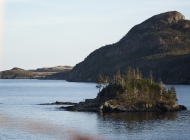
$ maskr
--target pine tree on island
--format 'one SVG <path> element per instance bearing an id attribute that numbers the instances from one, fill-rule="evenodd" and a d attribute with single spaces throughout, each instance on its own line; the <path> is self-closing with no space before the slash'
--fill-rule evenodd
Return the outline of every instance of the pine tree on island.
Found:
<path id="1" fill-rule="evenodd" d="M 113 77 L 112 79 L 111 79 L 106 76 L 107 77 L 100 76 L 99 78 L 97 87 L 101 88 L 102 90 L 98 92 L 97 98 L 103 101 L 110 100 L 112 100 L 114 104 L 123 105 L 131 105 L 139 102 L 147 104 L 152 104 L 160 102 L 161 103 L 166 103 L 170 105 L 175 105 L 177 100 L 175 88 L 174 86 L 167 90 L 162 82 L 156 83 L 153 79 L 153 75 L 151 70 L 150 75 L 151 76 L 147 79 L 142 79 L 142 74 L 139 68 L 134 69 L 130 67 L 128 67 L 126 74 L 127 75 L 121 75 L 119 69 L 117 72 Z"/>

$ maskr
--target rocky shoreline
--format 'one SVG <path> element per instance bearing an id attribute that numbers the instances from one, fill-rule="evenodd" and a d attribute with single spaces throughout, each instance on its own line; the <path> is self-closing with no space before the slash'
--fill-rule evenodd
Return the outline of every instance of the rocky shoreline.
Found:
<path id="1" fill-rule="evenodd" d="M 37 105 L 76 105 L 78 103 L 67 102 L 63 102 L 55 101 L 57 102 L 49 103 L 42 103 Z"/>
<path id="2" fill-rule="evenodd" d="M 101 102 L 96 98 L 94 99 L 87 99 L 83 102 L 80 102 L 71 106 L 63 106 L 60 108 L 69 111 L 73 111 L 90 112 L 165 112 L 180 111 L 187 110 L 187 109 L 184 105 L 180 105 L 174 104 L 176 105 L 170 105 L 163 102 L 158 102 L 153 104 L 149 104 L 141 102 L 138 102 L 132 105 L 114 105 L 112 101 L 112 100 L 107 101 L 103 102 Z"/>

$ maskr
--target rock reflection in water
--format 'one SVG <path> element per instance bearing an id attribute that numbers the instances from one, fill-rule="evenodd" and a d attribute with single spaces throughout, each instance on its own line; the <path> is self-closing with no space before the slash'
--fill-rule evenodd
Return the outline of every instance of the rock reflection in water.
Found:
<path id="1" fill-rule="evenodd" d="M 125 112 L 121 113 L 101 113 L 100 115 L 103 119 L 104 120 L 106 121 L 108 119 L 113 119 L 113 121 L 124 121 L 128 123 L 133 122 L 141 122 L 147 120 L 145 121 L 152 120 L 161 120 L 165 119 L 170 120 L 174 120 L 178 118 L 178 112 Z"/>
<path id="2" fill-rule="evenodd" d="M 171 124 L 177 120 L 178 118 L 178 112 L 170 112 L 166 113 L 162 112 L 143 112 L 139 113 L 133 112 L 129 112 L 125 113 L 112 113 L 100 114 L 99 117 L 99 128 L 108 128 L 110 129 L 104 130 L 104 133 L 107 137 L 107 134 L 111 134 L 112 136 L 110 137 L 114 138 L 114 136 L 118 136 L 119 135 L 120 139 L 128 137 L 129 139 L 135 137 L 137 139 L 142 139 L 143 135 L 145 137 L 151 133 L 157 133 L 157 130 L 159 130 L 159 128 L 163 128 L 161 126 L 165 125 L 169 122 Z"/>

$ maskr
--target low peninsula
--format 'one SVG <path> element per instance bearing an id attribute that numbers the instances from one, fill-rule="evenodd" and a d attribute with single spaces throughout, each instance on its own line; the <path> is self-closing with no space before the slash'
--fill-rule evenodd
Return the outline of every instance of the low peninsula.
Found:
<path id="1" fill-rule="evenodd" d="M 140 112 L 167 111 L 167 112 L 171 111 L 175 111 L 188 110 L 184 105 L 178 105 L 177 102 L 176 91 L 174 86 L 168 89 L 167 90 L 162 82 L 155 82 L 153 79 L 152 72 L 150 72 L 150 77 L 147 79 L 143 79 L 141 71 L 138 68 L 134 69 L 129 66 L 126 75 L 121 75 L 119 69 L 112 79 L 106 76 L 104 77 L 100 76 L 96 87 L 99 88 L 99 93 L 95 99 L 86 99 L 85 102 L 80 102 L 71 106 L 61 107 L 63 109 L 70 111 L 81 111 L 104 112 Z"/>
<path id="2" fill-rule="evenodd" d="M 71 66 L 56 66 L 54 67 L 47 67 L 39 68 L 35 69 L 27 70 L 21 68 L 15 67 L 9 70 L 1 71 L 0 72 L 0 79 L 66 79 L 67 73 L 71 70 L 72 70 L 73 67 Z M 57 75 L 60 77 L 58 78 L 56 77 Z M 61 74 L 61 76 L 59 76 L 59 75 Z M 56 76 L 54 76 L 55 74 Z"/>

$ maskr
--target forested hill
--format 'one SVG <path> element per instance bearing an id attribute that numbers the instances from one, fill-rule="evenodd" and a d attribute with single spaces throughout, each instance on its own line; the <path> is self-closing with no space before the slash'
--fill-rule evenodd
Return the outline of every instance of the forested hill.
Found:
<path id="1" fill-rule="evenodd" d="M 121 73 L 125 73 L 128 66 L 134 67 L 138 67 L 142 72 L 144 74 L 143 77 L 149 77 L 150 71 L 153 71 L 153 76 L 156 81 L 161 79 L 164 83 L 181 84 L 190 84 L 190 71 L 189 73 L 190 65 L 190 21 L 185 19 L 185 17 L 180 13 L 176 11 L 172 11 L 170 12 L 162 13 L 154 16 L 135 26 L 120 40 L 117 43 L 101 47 L 93 52 L 83 61 L 75 66 L 69 73 L 67 80 L 70 81 L 83 81 L 96 82 L 100 74 L 101 75 L 106 76 L 110 76 L 114 74 L 120 68 Z"/>

